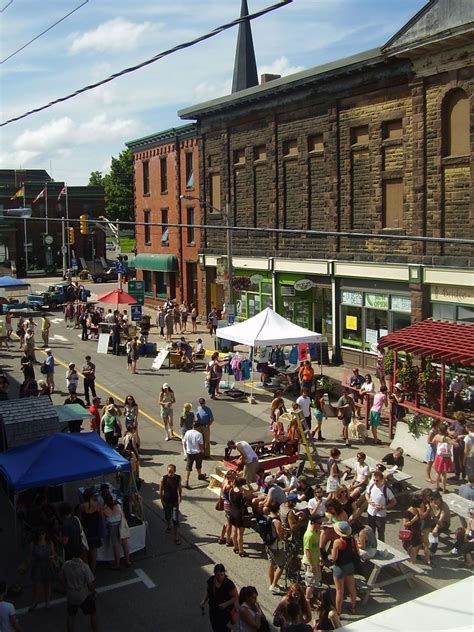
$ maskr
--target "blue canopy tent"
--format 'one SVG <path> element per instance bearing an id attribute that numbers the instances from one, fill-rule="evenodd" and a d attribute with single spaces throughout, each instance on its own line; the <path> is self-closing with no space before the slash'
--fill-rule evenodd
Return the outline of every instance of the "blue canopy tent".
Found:
<path id="1" fill-rule="evenodd" d="M 31 488 L 58 484 L 78 480 L 96 477 L 105 474 L 120 471 L 129 471 L 131 467 L 129 462 L 115 451 L 94 432 L 69 434 L 57 433 L 31 442 L 8 451 L 0 455 L 0 474 L 4 476 L 10 488 L 15 492 Z"/>
<path id="2" fill-rule="evenodd" d="M 26 287 L 30 285 L 29 283 L 19 279 L 9 276 L 0 276 L 0 289 L 4 289 L 21 288 Z"/>

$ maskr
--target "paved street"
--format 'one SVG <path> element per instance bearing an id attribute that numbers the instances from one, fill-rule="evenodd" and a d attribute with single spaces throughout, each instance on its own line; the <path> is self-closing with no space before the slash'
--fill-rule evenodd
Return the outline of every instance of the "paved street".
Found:
<path id="1" fill-rule="evenodd" d="M 164 367 L 157 373 L 151 370 L 152 358 L 141 358 L 138 364 L 139 375 L 131 375 L 126 369 L 126 358 L 96 354 L 97 342 L 81 342 L 79 330 L 66 330 L 60 313 L 53 313 L 51 344 L 58 363 L 55 378 L 58 391 L 53 396 L 54 403 L 61 403 L 66 396 L 65 367 L 72 360 L 80 369 L 86 354 L 91 354 L 97 368 L 97 391 L 103 399 L 109 394 L 121 400 L 129 393 L 133 394 L 141 409 L 139 424 L 143 451 L 141 475 L 145 481 L 142 491 L 149 525 L 146 551 L 133 555 L 133 568 L 119 573 L 99 567 L 97 583 L 102 591 L 99 596 L 100 630 L 121 630 L 135 626 L 145 630 L 176 631 L 207 631 L 207 617 L 203 620 L 198 606 L 206 579 L 214 563 L 222 560 L 229 574 L 239 587 L 249 583 L 256 585 L 260 594 L 259 599 L 269 618 L 278 601 L 267 590 L 267 566 L 258 534 L 246 531 L 245 542 L 250 558 L 242 559 L 234 555 L 231 549 L 217 545 L 216 539 L 221 525 L 221 516 L 214 508 L 216 496 L 207 490 L 205 482 L 198 484 L 194 473 L 191 479 L 192 489 L 185 492 L 183 506 L 183 543 L 179 548 L 165 531 L 162 511 L 158 498 L 158 484 L 168 462 L 177 463 L 178 473 L 183 473 L 184 464 L 179 440 L 166 443 L 159 418 L 158 393 L 163 382 L 169 382 L 176 394 L 175 421 L 179 418 L 182 405 L 188 401 L 195 405 L 199 396 L 206 396 L 203 371 L 186 374 Z M 214 461 L 222 458 L 224 445 L 230 438 L 250 440 L 268 438 L 267 422 L 269 397 L 259 393 L 255 405 L 223 400 L 212 402 L 216 423 L 211 427 Z M 33 629 L 39 632 L 62 628 L 66 608 L 60 603 L 48 613 L 42 610 L 22 615 L 21 620 L 25 630 Z M 404 582 L 390 587 L 390 593 L 376 593 L 362 612 L 369 614 L 429 590 L 426 586 L 410 589 Z M 439 557 L 436 566 L 430 573 L 430 584 L 435 587 L 467 576 L 454 561 Z M 11 546 L 6 545 L 13 540 L 8 523 L 0 535 L 2 548 L 1 571 L 11 581 L 18 579 L 15 570 L 20 559 Z M 18 350 L 5 352 L 2 348 L 1 361 L 13 379 L 20 379 Z M 339 444 L 339 422 L 334 418 L 325 422 L 325 451 Z M 420 487 L 424 487 L 423 465 L 407 459 L 406 469 Z M 400 548 L 397 538 L 399 514 L 393 511 L 388 528 L 388 542 Z M 387 442 L 383 447 L 367 446 L 365 450 L 369 456 L 379 457 L 389 451 Z M 20 608 L 27 606 L 31 588 L 26 587 L 23 595 L 15 603 Z M 113 283 L 102 286 L 90 286 L 94 294 L 113 288 Z M 354 455 L 355 449 L 342 448 L 343 459 Z M 216 464 L 206 460 L 203 471 L 212 472 Z M 77 630 L 88 629 L 84 619 Z M 151 341 L 157 341 L 156 330 L 152 330 Z M 328 372 L 342 373 L 341 369 L 328 369 Z M 211 342 L 206 334 L 207 349 Z M 82 396 L 82 383 L 77 391 Z M 3 506 L 2 515 L 8 511 Z"/>

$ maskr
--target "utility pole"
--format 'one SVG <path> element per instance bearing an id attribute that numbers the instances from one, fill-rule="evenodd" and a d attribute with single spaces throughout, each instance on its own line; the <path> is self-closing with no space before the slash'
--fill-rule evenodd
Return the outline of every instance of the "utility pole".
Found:
<path id="1" fill-rule="evenodd" d="M 63 279 L 66 275 L 67 265 L 67 250 L 65 235 L 65 219 L 63 216 L 61 219 L 61 230 L 62 244 L 61 248 L 62 256 L 62 263 Z"/>
<path id="2" fill-rule="evenodd" d="M 227 273 L 228 277 L 227 282 L 227 289 L 226 312 L 227 317 L 234 316 L 233 293 L 232 278 L 233 280 L 232 241 L 232 227 L 231 207 L 227 198 L 225 207 L 226 219 L 226 240 L 227 262 Z"/>

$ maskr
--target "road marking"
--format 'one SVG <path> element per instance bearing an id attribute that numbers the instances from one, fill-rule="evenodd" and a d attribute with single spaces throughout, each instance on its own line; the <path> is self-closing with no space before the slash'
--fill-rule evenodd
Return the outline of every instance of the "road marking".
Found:
<path id="1" fill-rule="evenodd" d="M 57 324 L 63 323 L 64 321 L 64 319 L 62 318 L 54 318 L 50 319 L 52 323 Z"/>
<path id="2" fill-rule="evenodd" d="M 98 587 L 96 590 L 97 593 L 103 593 L 118 589 L 142 582 L 146 588 L 151 589 L 156 587 L 156 585 L 142 569 L 133 569 L 137 577 L 112 584 L 111 585 Z M 57 599 L 51 600 L 50 603 L 52 606 L 65 603 L 67 598 L 63 597 Z M 16 610 L 16 614 L 20 615 L 28 613 L 29 609 L 26 607 Z M 38 608 L 44 607 L 45 603 L 39 603 Z"/>
<path id="3" fill-rule="evenodd" d="M 68 339 L 58 334 L 53 334 L 55 335 L 50 336 L 50 340 L 54 341 L 67 342 L 68 342 Z"/>

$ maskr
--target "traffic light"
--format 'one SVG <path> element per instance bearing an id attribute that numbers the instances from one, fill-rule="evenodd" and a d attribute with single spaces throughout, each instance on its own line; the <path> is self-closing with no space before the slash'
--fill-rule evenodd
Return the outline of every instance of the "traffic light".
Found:
<path id="1" fill-rule="evenodd" d="M 69 227 L 68 231 L 69 233 L 69 244 L 72 245 L 75 243 L 75 232 L 73 227 Z"/>
<path id="2" fill-rule="evenodd" d="M 80 218 L 80 231 L 81 235 L 87 235 L 88 233 L 88 223 L 87 225 L 88 215 L 86 214 L 81 214 L 79 220 Z"/>

